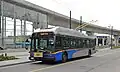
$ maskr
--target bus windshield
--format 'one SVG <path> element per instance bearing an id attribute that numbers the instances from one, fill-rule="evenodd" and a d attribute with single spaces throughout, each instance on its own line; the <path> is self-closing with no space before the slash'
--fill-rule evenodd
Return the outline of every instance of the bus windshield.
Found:
<path id="1" fill-rule="evenodd" d="M 54 48 L 54 38 L 35 38 L 33 39 L 32 40 L 32 49 L 43 50 L 53 50 Z"/>

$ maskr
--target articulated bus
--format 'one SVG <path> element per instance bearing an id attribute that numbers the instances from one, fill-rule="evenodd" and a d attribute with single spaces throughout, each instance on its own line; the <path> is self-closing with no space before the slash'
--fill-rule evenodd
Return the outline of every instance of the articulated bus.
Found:
<path id="1" fill-rule="evenodd" d="M 75 30 L 70 29 L 61 27 L 53 27 L 55 28 L 47 29 L 42 29 L 38 32 L 33 33 L 31 39 L 30 58 L 29 56 L 30 61 L 31 60 L 38 61 L 53 61 L 55 62 L 60 61 L 65 62 L 70 59 L 82 56 L 91 56 L 91 54 L 95 53 L 96 49 L 95 51 L 95 37 L 93 37 L 87 36 Z"/>

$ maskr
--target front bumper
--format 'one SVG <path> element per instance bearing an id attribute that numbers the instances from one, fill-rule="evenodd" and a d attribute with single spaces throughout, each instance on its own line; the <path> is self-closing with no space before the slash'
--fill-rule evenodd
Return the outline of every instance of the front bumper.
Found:
<path id="1" fill-rule="evenodd" d="M 41 61 L 55 61 L 55 58 L 54 57 L 50 58 L 38 57 L 29 57 L 30 60 Z"/>

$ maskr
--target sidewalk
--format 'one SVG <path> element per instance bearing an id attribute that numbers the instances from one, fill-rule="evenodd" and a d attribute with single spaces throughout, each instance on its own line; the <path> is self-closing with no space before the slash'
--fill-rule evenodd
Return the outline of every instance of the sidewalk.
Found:
<path id="1" fill-rule="evenodd" d="M 7 53 L 7 56 L 13 56 L 18 57 L 25 56 L 29 56 L 29 50 L 21 49 L 9 49 L 5 50 L 0 50 L 0 55 L 3 54 Z"/>
<path id="2" fill-rule="evenodd" d="M 110 48 L 98 48 L 97 51 L 103 51 L 112 50 Z"/>
<path id="3" fill-rule="evenodd" d="M 7 53 L 8 56 L 15 56 L 15 57 L 20 59 L 12 60 L 4 61 L 0 61 L 0 67 L 10 66 L 13 65 L 22 64 L 32 62 L 28 59 L 29 55 L 29 51 L 21 49 L 22 50 L 18 49 L 19 50 L 15 49 L 10 49 L 8 50 L 0 51 L 0 55 L 6 53 Z"/>
<path id="4" fill-rule="evenodd" d="M 7 56 L 11 56 L 20 57 L 21 58 L 23 56 L 29 56 L 29 52 L 8 52 L 10 53 L 4 52 L 6 53 L 0 53 L 0 55 L 3 54 L 7 53 Z"/>
<path id="5" fill-rule="evenodd" d="M 0 63 L 0 67 L 3 67 L 8 66 L 21 64 L 33 62 L 29 60 L 27 56 L 25 56 L 19 59 L 14 60 L 2 61 Z"/>

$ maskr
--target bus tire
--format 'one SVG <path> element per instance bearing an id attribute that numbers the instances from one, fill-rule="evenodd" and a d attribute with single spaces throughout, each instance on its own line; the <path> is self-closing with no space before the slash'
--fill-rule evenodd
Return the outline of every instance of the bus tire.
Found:
<path id="1" fill-rule="evenodd" d="M 91 50 L 89 50 L 88 53 L 88 57 L 91 57 Z"/>
<path id="2" fill-rule="evenodd" d="M 62 56 L 62 61 L 63 63 L 67 62 L 68 57 L 67 59 L 67 53 L 63 53 Z"/>

